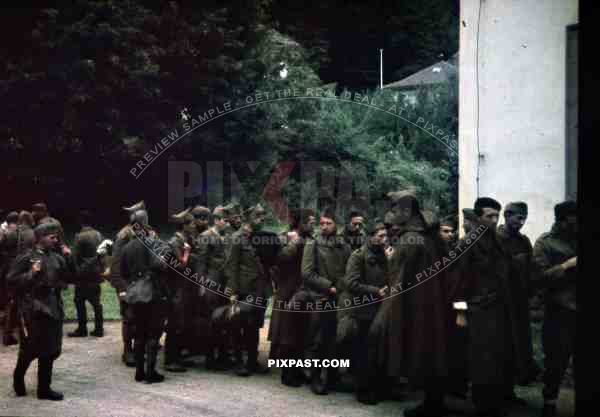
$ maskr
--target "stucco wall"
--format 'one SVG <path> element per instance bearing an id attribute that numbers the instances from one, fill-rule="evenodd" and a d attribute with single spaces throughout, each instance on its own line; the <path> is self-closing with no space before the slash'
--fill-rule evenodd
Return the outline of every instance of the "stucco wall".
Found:
<path id="1" fill-rule="evenodd" d="M 459 208 L 472 207 L 477 196 L 490 196 L 505 204 L 519 199 L 529 204 L 529 218 L 523 230 L 533 241 L 542 233 L 549 229 L 553 221 L 553 206 L 565 198 L 565 158 L 566 26 L 578 22 L 578 2 L 574 0 L 461 0 L 459 76 L 460 97 L 459 102 Z M 479 141 L 477 141 L 477 108 L 479 108 Z M 480 11 L 479 40 L 477 44 L 478 15 Z M 476 182 L 479 158 L 479 188 Z"/>

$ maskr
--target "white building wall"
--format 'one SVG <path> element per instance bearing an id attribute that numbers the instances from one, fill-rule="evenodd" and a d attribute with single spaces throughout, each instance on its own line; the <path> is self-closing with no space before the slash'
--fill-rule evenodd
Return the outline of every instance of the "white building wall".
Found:
<path id="1" fill-rule="evenodd" d="M 578 0 L 461 0 L 459 75 L 459 208 L 471 207 L 478 196 L 487 196 L 497 199 L 503 206 L 510 201 L 524 200 L 529 206 L 529 218 L 522 231 L 533 241 L 542 233 L 549 230 L 554 218 L 553 209 L 555 204 L 565 199 L 565 108 L 566 26 L 578 22 Z M 477 186 L 478 159 L 479 163 L 479 186 Z M 479 110 L 479 127 L 476 129 Z"/>

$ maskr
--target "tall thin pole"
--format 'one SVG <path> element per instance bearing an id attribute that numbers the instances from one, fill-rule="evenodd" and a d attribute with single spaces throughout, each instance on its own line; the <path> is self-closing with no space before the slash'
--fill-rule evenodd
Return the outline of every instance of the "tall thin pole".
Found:
<path id="1" fill-rule="evenodd" d="M 383 49 L 380 49 L 380 89 L 384 88 L 383 87 Z"/>

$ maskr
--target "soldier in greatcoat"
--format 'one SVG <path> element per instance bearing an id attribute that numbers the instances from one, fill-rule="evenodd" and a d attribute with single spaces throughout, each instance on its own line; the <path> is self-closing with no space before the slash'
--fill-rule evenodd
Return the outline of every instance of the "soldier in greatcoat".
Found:
<path id="1" fill-rule="evenodd" d="M 7 276 L 8 285 L 14 289 L 16 293 L 20 323 L 19 350 L 17 362 L 13 376 L 13 387 L 17 396 L 26 396 L 25 374 L 33 360 L 38 359 L 38 381 L 37 398 L 58 401 L 63 399 L 63 394 L 51 388 L 53 363 L 60 356 L 62 347 L 62 330 L 64 315 L 61 292 L 73 278 L 74 266 L 70 250 L 66 245 L 62 245 L 60 255 L 56 250 L 60 228 L 56 222 L 38 224 L 35 229 L 35 247 L 19 256 L 13 263 Z"/>

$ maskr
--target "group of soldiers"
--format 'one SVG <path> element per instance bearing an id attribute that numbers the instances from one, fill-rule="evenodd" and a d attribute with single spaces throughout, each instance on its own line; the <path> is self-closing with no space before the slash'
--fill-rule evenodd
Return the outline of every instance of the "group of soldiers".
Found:
<path id="1" fill-rule="evenodd" d="M 368 220 L 362 213 L 352 212 L 341 233 L 338 229 L 339 220 L 333 207 L 324 207 L 318 214 L 308 207 L 291 210 L 288 230 L 279 235 L 265 230 L 266 211 L 258 204 L 243 210 L 236 202 L 210 209 L 199 204 L 173 216 L 179 230 L 169 239 L 162 238 L 150 224 L 147 209 L 142 201 L 126 208 L 130 221 L 118 233 L 113 244 L 87 223 L 76 237 L 73 252 L 63 243 L 60 222 L 48 217 L 19 215 L 15 226 L 9 226 L 2 239 L 3 248 L 19 233 L 18 244 L 3 261 L 5 283 L 16 305 L 20 347 L 13 380 L 16 395 L 26 395 L 24 376 L 30 361 L 39 357 L 38 398 L 62 399 L 62 395 L 50 388 L 52 363 L 60 353 L 63 314 L 60 291 L 68 283 L 75 283 L 79 326 L 72 336 L 86 336 L 85 301 L 99 305 L 99 283 L 106 278 L 118 293 L 122 317 L 123 363 L 135 368 L 135 381 L 153 383 L 165 380 L 156 369 L 161 335 L 165 332 L 164 370 L 185 373 L 195 355 L 205 355 L 207 369 L 232 370 L 240 377 L 269 371 L 258 362 L 259 331 L 263 327 L 269 298 L 273 307 L 269 328 L 270 359 L 318 360 L 348 358 L 358 401 L 371 405 L 388 398 L 398 381 L 407 377 L 411 388 L 425 390 L 424 403 L 403 413 L 410 416 L 440 416 L 449 413 L 444 404 L 445 395 L 468 396 L 469 386 L 473 403 L 481 415 L 502 415 L 510 405 L 521 402 L 513 388 L 534 381 L 539 371 L 534 361 L 529 316 L 529 299 L 541 291 L 546 295 L 543 331 L 544 365 L 544 416 L 554 415 L 561 381 L 573 355 L 577 250 L 576 203 L 568 201 L 555 205 L 555 224 L 533 244 L 520 231 L 529 215 L 524 202 L 509 203 L 504 209 L 504 225 L 497 227 L 502 205 L 490 197 L 478 198 L 473 208 L 463 210 L 464 238 L 457 240 L 455 219 L 436 220 L 422 210 L 416 196 L 409 192 L 390 193 L 390 209 L 381 219 Z M 314 366 L 281 368 L 281 383 L 298 388 L 306 383 L 315 394 L 324 395 L 340 386 L 340 368 Z M 102 307 L 95 308 L 96 326 L 93 335 L 102 336 Z"/>

